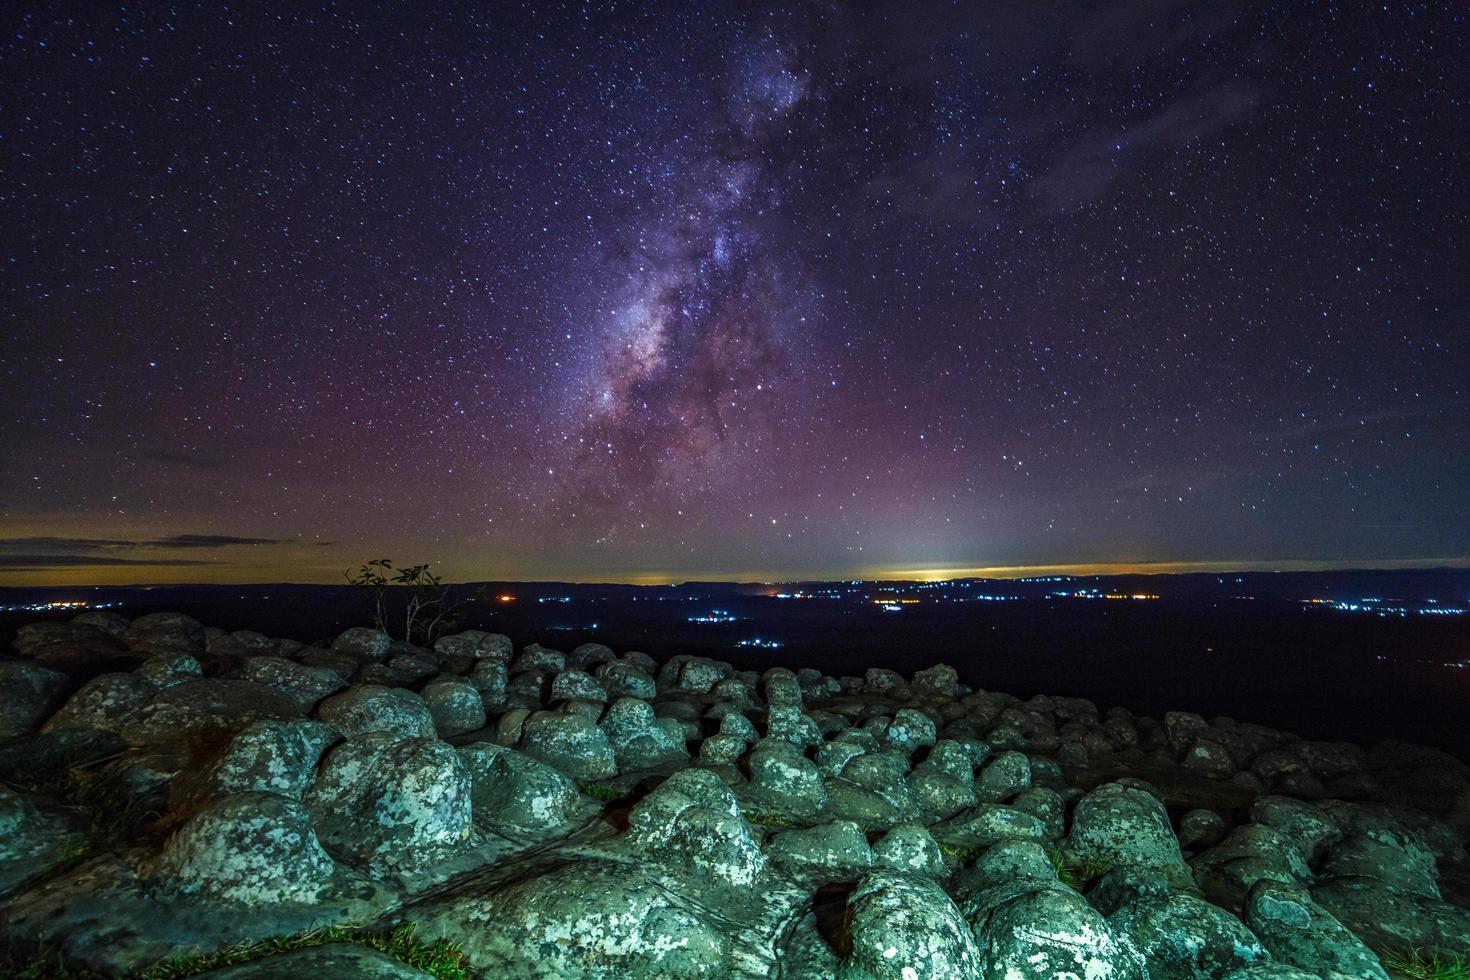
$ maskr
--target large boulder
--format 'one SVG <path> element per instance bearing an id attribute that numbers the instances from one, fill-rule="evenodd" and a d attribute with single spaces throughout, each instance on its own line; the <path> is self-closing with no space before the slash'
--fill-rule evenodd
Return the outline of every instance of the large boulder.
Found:
<path id="1" fill-rule="evenodd" d="M 736 797 L 718 777 L 706 770 L 686 768 L 667 778 L 633 808 L 629 815 L 627 832 L 623 835 L 622 844 L 646 860 L 674 865 L 681 873 L 694 875 L 714 885 L 748 887 L 764 873 L 767 861 L 752 836 Z"/>
<path id="2" fill-rule="evenodd" d="M 93 678 L 72 695 L 60 709 L 45 722 L 42 731 L 51 732 L 79 729 L 93 729 L 115 733 L 120 732 L 126 719 L 148 702 L 157 690 L 147 680 L 132 673 L 107 673 Z"/>
<path id="3" fill-rule="evenodd" d="M 372 868 L 425 865 L 469 843 L 472 838 L 471 776 L 454 748 L 432 737 L 403 738 L 388 732 L 373 732 L 340 744 L 325 757 L 318 780 L 304 796 L 322 840 L 328 847 Z"/>
<path id="4" fill-rule="evenodd" d="M 598 809 L 581 794 L 573 781 L 554 768 L 513 749 L 480 741 L 457 749 L 470 776 L 472 812 L 475 825 L 499 834 L 516 838 L 558 836 L 569 825 L 582 822 Z"/>
<path id="5" fill-rule="evenodd" d="M 312 903 L 332 880 L 334 864 L 317 839 L 305 810 L 295 801 L 271 792 L 247 792 L 220 799 L 195 815 L 170 838 L 157 863 L 156 874 L 165 886 L 185 896 L 199 896 L 227 903 L 268 908 L 285 903 Z"/>
<path id="6" fill-rule="evenodd" d="M 389 732 L 405 737 L 436 735 L 434 719 L 422 697 L 410 691 L 378 685 L 363 684 L 355 686 L 324 700 L 317 709 L 318 717 L 350 738 L 377 732 Z"/>
<path id="7" fill-rule="evenodd" d="M 1116 912 L 1107 919 L 1115 933 L 1126 935 L 1136 949 L 1145 956 L 1150 980 L 1208 980 L 1269 960 L 1270 956 L 1255 935 L 1238 919 L 1216 906 L 1184 893 L 1174 892 L 1152 898 L 1142 899 Z"/>
<path id="8" fill-rule="evenodd" d="M 70 682 L 66 675 L 34 663 L 20 662 L 0 662 L 0 730 L 0 738 L 21 735 L 35 730 L 64 701 Z"/>
<path id="9" fill-rule="evenodd" d="M 438 734 L 442 737 L 449 737 L 482 729 L 486 726 L 487 718 L 485 700 L 480 690 L 471 682 L 446 674 L 423 686 L 421 697 L 431 716 Z"/>
<path id="10" fill-rule="evenodd" d="M 626 771 L 652 768 L 668 764 L 686 763 L 689 758 L 681 723 L 674 718 L 657 718 L 653 706 L 639 699 L 620 698 L 608 708 L 600 723 L 600 727 L 613 747 L 619 767 Z"/>
<path id="11" fill-rule="evenodd" d="M 670 978 L 722 977 L 733 975 L 730 944 L 703 908 L 632 865 L 587 860 L 558 864 L 479 893 L 462 894 L 414 909 L 420 941 L 443 937 L 459 945 L 480 976 L 535 978 L 649 977 Z"/>
<path id="12" fill-rule="evenodd" d="M 1304 888 L 1263 879 L 1252 888 L 1245 904 L 1245 920 L 1275 959 L 1328 977 L 1359 980 L 1388 980 L 1388 975 L 1373 952 L 1333 916 L 1315 902 Z"/>
<path id="13" fill-rule="evenodd" d="M 255 722 L 237 733 L 223 752 L 199 779 L 198 795 L 216 797 L 248 792 L 268 792 L 299 800 L 315 778 L 316 766 L 323 752 L 341 737 L 334 729 L 322 722 L 303 720 L 274 720 Z"/>
<path id="14" fill-rule="evenodd" d="M 275 689 L 246 681 L 208 678 L 182 683 L 160 691 L 139 708 L 125 716 L 117 732 L 132 745 L 178 744 L 198 740 L 209 740 L 232 735 L 255 721 L 292 719 L 302 715 L 302 708 L 296 700 Z"/>
<path id="15" fill-rule="evenodd" d="M 1166 810 L 1157 797 L 1138 787 L 1115 782 L 1106 784 L 1079 798 L 1074 811 L 1072 826 L 1065 845 L 1067 853 L 1078 860 L 1098 862 L 1104 865 L 1135 865 L 1165 869 L 1175 880 L 1193 885 L 1193 878 L 1184 860 Z"/>
<path id="16" fill-rule="evenodd" d="M 609 778 L 617 772 L 617 761 L 613 747 L 606 734 L 598 726 L 595 720 L 577 712 L 539 711 L 528 716 L 522 726 L 519 748 L 528 755 L 545 762 L 575 779 L 593 781 Z"/>
<path id="17" fill-rule="evenodd" d="M 346 685 L 341 677 L 327 668 L 310 666 L 282 657 L 266 655 L 246 657 L 229 675 L 235 678 L 260 684 L 282 692 L 296 701 L 303 711 L 309 710 L 324 698 L 342 689 Z"/>
<path id="18" fill-rule="evenodd" d="M 851 945 L 836 974 L 842 980 L 910 980 L 914 978 L 978 979 L 983 976 L 982 957 L 970 928 L 948 896 L 931 879 L 885 870 L 875 870 L 862 878 L 848 899 L 847 924 Z"/>
<path id="19" fill-rule="evenodd" d="M 382 662 L 388 655 L 391 643 L 390 637 L 382 630 L 366 627 L 351 627 L 340 634 L 331 644 L 332 650 L 356 656 L 365 660 Z"/>
<path id="20" fill-rule="evenodd" d="M 442 636 L 435 640 L 433 647 L 435 652 L 445 657 L 462 656 L 478 659 L 491 658 L 508 663 L 513 655 L 513 646 L 509 637 L 499 634 L 476 630 L 467 630 L 459 633 Z"/>

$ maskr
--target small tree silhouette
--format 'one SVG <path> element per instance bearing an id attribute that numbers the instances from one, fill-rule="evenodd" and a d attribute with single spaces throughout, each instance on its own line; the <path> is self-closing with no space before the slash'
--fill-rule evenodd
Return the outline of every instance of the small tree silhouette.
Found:
<path id="1" fill-rule="evenodd" d="M 465 606 L 485 595 L 485 586 L 478 587 L 468 596 L 456 600 L 451 597 L 452 585 L 444 583 L 442 577 L 431 572 L 429 563 L 396 568 L 391 559 L 377 559 L 366 562 L 355 572 L 349 569 L 343 572 L 348 582 L 367 593 L 373 605 L 375 627 L 391 635 L 390 622 L 396 597 L 402 596 L 403 639 L 411 643 L 420 637 L 425 645 L 431 644 L 441 631 L 454 623 Z"/>

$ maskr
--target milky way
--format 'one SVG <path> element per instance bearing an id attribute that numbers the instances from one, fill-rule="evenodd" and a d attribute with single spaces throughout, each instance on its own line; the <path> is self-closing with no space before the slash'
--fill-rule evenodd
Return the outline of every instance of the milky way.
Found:
<path id="1" fill-rule="evenodd" d="M 432 562 L 454 577 L 650 578 L 891 574 L 922 570 L 1088 563 L 1429 563 L 1470 557 L 1470 345 L 1467 27 L 1463 6 L 1212 3 L 1155 0 L 1083 5 L 1008 2 L 791 5 L 757 13 L 742 4 L 191 8 L 65 4 L 11 14 L 0 52 L 0 308 L 8 341 L 0 350 L 0 577 L 6 581 L 338 579 L 342 567 L 379 554 Z"/>

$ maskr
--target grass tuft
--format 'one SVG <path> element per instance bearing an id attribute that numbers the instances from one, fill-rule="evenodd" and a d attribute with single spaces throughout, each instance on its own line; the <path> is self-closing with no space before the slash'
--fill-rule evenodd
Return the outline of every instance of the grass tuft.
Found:
<path id="1" fill-rule="evenodd" d="M 964 847 L 940 842 L 938 846 L 942 853 L 965 862 L 971 861 L 979 857 L 983 852 L 984 848 L 972 847 Z"/>
<path id="2" fill-rule="evenodd" d="M 777 815 L 745 812 L 745 818 L 749 824 L 778 828 L 800 828 L 802 824 Z"/>
<path id="3" fill-rule="evenodd" d="M 208 954 L 180 957 L 158 965 L 142 973 L 139 980 L 177 980 L 211 970 L 245 963 L 275 954 L 337 943 L 350 943 L 369 947 L 442 980 L 469 980 L 472 972 L 459 944 L 440 939 L 426 944 L 415 937 L 416 924 L 406 923 L 388 932 L 376 932 L 364 929 L 332 926 L 256 942 L 233 945 Z"/>
<path id="4" fill-rule="evenodd" d="M 595 799 L 605 802 L 616 800 L 622 795 L 616 788 L 609 784 L 603 783 L 590 783 L 582 786 L 582 791 L 587 795 Z"/>
<path id="5" fill-rule="evenodd" d="M 1111 869 L 1113 863 L 1106 859 L 1093 855 L 1078 861 L 1069 860 L 1067 856 L 1062 850 L 1054 848 L 1048 852 L 1053 867 L 1059 880 L 1067 886 L 1079 891 L 1083 890 Z"/>
<path id="6" fill-rule="evenodd" d="M 1442 956 L 1436 951 L 1413 950 L 1379 950 L 1381 965 L 1392 974 L 1410 980 L 1470 980 L 1470 966 L 1458 957 Z"/>

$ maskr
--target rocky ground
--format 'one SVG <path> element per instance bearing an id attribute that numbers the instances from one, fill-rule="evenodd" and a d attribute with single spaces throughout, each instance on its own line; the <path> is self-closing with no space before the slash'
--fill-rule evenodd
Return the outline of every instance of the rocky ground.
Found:
<path id="1" fill-rule="evenodd" d="M 1392 741 L 1371 748 L 1307 740 L 1249 723 L 1174 711 L 1157 720 L 1075 699 L 968 690 L 944 664 L 905 678 L 883 669 L 838 679 L 807 670 L 736 671 L 726 662 L 677 657 L 667 663 L 589 643 L 567 653 L 472 630 L 418 648 L 362 628 L 317 645 L 210 628 L 170 612 L 129 620 L 97 611 L 23 628 L 0 670 L 0 965 L 15 975 L 494 977 L 795 977 L 1123 980 L 1450 977 L 1456 958 L 1470 958 L 1470 881 L 1463 844 L 1470 829 L 1470 769 L 1440 752 Z"/>

